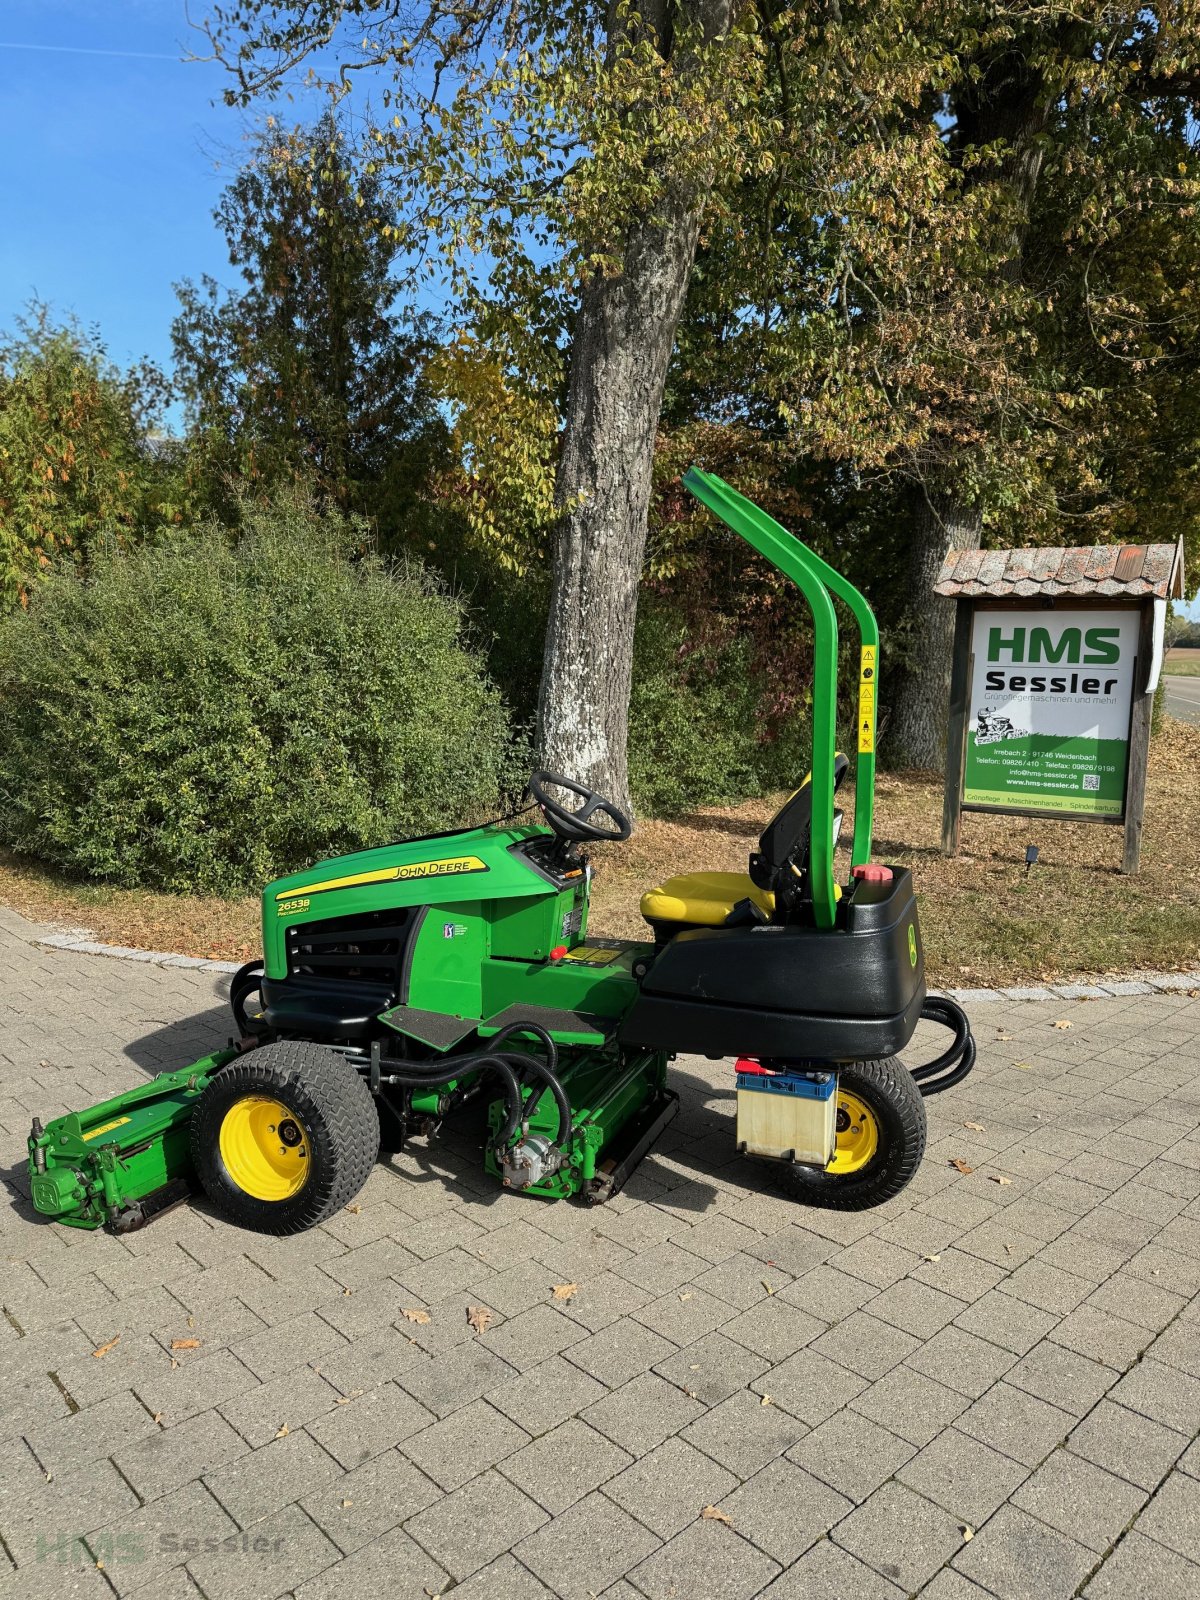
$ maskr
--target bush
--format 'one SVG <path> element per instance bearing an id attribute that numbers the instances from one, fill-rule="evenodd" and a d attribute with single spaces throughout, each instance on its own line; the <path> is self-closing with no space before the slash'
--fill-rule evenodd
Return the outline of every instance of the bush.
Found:
<path id="1" fill-rule="evenodd" d="M 751 644 L 744 637 L 697 645 L 681 616 L 667 607 L 643 601 L 639 614 L 635 644 L 629 744 L 630 781 L 636 805 L 640 813 L 663 817 L 676 815 L 701 805 L 729 802 L 794 785 L 809 767 L 807 711 L 777 719 L 770 717 L 768 688 L 753 668 Z"/>
<path id="2" fill-rule="evenodd" d="M 462 607 L 420 568 L 391 569 L 367 552 L 358 525 L 293 498 L 246 516 L 246 529 L 235 545 L 217 525 L 169 535 L 157 547 L 102 555 L 87 582 L 64 570 L 38 588 L 28 610 L 0 621 L 0 841 L 71 873 L 125 885 L 226 894 L 246 890 L 319 857 L 456 825 L 494 805 L 509 773 L 511 746 L 507 712 L 476 655 L 464 645 Z"/>

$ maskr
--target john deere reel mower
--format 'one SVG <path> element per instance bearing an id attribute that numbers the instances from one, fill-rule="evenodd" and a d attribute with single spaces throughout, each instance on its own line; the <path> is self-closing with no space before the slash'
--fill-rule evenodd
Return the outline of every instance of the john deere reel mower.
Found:
<path id="1" fill-rule="evenodd" d="M 474 1099 L 486 1109 L 485 1169 L 500 1185 L 541 1198 L 603 1202 L 619 1189 L 679 1109 L 669 1063 L 683 1053 L 732 1060 L 736 1154 L 768 1163 L 801 1202 L 850 1210 L 876 1205 L 899 1193 L 917 1170 L 925 1144 L 924 1096 L 952 1087 L 972 1069 L 975 1047 L 964 1013 L 949 999 L 927 999 L 917 910 L 908 870 L 871 861 L 879 634 L 868 603 L 842 576 L 721 479 L 691 470 L 687 488 L 798 586 L 811 612 L 815 646 L 811 770 L 765 829 L 743 872 L 690 871 L 649 889 L 642 900 L 645 940 L 589 938 L 590 843 L 628 840 L 632 825 L 612 802 L 566 776 L 536 772 L 528 785 L 538 822 L 503 820 L 324 861 L 267 885 L 262 896 L 263 957 L 238 971 L 230 992 L 236 1034 L 227 1048 L 82 1112 L 33 1126 L 28 1151 L 34 1207 L 68 1225 L 133 1229 L 198 1188 L 224 1214 L 251 1228 L 282 1235 L 310 1228 L 349 1203 L 381 1154 L 427 1137 Z M 835 748 L 839 600 L 858 627 L 853 836 L 845 878 L 836 875 L 837 793 L 850 764 Z M 910 1070 L 899 1059 L 922 1016 L 949 1027 L 954 1039 L 938 1059 Z"/>

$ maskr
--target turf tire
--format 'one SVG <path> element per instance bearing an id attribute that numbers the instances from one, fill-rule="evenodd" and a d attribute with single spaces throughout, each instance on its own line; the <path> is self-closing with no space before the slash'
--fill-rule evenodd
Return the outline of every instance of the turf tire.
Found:
<path id="1" fill-rule="evenodd" d="M 260 1047 L 217 1074 L 202 1094 L 190 1123 L 191 1153 L 195 1171 L 211 1203 L 240 1226 L 275 1235 L 292 1235 L 316 1226 L 347 1205 L 365 1184 L 379 1153 L 380 1127 L 374 1100 L 359 1073 L 339 1053 L 311 1042 L 288 1040 Z M 311 1164 L 308 1179 L 298 1193 L 278 1202 L 252 1197 L 233 1181 L 221 1156 L 219 1138 L 223 1118 L 237 1099 L 263 1093 L 289 1106 L 308 1132 Z"/>
<path id="2" fill-rule="evenodd" d="M 866 1166 L 852 1173 L 836 1174 L 792 1165 L 782 1170 L 782 1184 L 795 1198 L 807 1204 L 830 1209 L 861 1210 L 879 1205 L 899 1194 L 916 1173 L 925 1150 L 927 1126 L 924 1104 L 919 1088 L 906 1067 L 895 1057 L 854 1063 L 839 1069 L 839 1087 L 857 1096 L 871 1109 L 878 1125 L 878 1147 Z"/>

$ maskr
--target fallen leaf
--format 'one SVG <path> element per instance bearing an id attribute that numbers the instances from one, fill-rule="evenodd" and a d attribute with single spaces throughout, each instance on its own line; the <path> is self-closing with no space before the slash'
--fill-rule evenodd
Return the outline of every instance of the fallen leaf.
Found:
<path id="1" fill-rule="evenodd" d="M 762 1394 L 760 1401 L 760 1405 L 764 1407 L 773 1404 L 773 1397 L 768 1394 Z"/>
<path id="2" fill-rule="evenodd" d="M 1068 1020 L 1057 1020 L 1051 1025 L 1058 1030 L 1069 1030 L 1073 1027 L 1073 1023 Z"/>
<path id="3" fill-rule="evenodd" d="M 688 1397 L 694 1400 L 698 1400 L 698 1393 L 694 1390 L 685 1386 L 684 1385 L 682 1392 Z"/>
<path id="4" fill-rule="evenodd" d="M 344 1499 L 340 1502 L 341 1508 L 346 1509 L 350 1508 L 353 1504 L 353 1501 L 349 1499 Z"/>
<path id="5" fill-rule="evenodd" d="M 731 1516 L 711 1504 L 703 1507 L 700 1515 L 702 1519 L 716 1521 L 731 1527 L 734 1525 Z"/>
<path id="6" fill-rule="evenodd" d="M 694 1297 L 694 1291 L 685 1291 L 678 1294 L 678 1298 L 680 1302 L 685 1302 Z"/>
<path id="7" fill-rule="evenodd" d="M 941 1258 L 940 1253 L 932 1253 L 923 1256 L 923 1260 L 927 1262 L 934 1263 L 938 1262 Z"/>
<path id="8" fill-rule="evenodd" d="M 961 1524 L 959 1528 L 964 1544 L 974 1538 L 974 1531 L 972 1527 L 966 1524 Z"/>
<path id="9" fill-rule="evenodd" d="M 172 1357 L 170 1361 L 170 1366 L 171 1370 L 177 1370 L 179 1367 L 179 1362 L 176 1358 Z"/>
<path id="10" fill-rule="evenodd" d="M 949 1163 L 954 1168 L 961 1174 L 968 1175 L 974 1171 L 973 1167 L 961 1158 L 952 1158 Z"/>
<path id="11" fill-rule="evenodd" d="M 988 1179 L 1002 1186 L 1010 1186 L 1013 1180 L 1008 1176 L 996 1174 L 989 1174 Z"/>
<path id="12" fill-rule="evenodd" d="M 97 1558 L 94 1563 L 96 1570 L 105 1570 L 104 1560 Z"/>
<path id="13" fill-rule="evenodd" d="M 1032 1070 L 1031 1064 L 1022 1061 L 1013 1062 L 1013 1066 L 1017 1069 L 1022 1070 Z"/>
<path id="14" fill-rule="evenodd" d="M 195 1325 L 195 1320 L 193 1316 L 189 1315 L 186 1319 L 186 1325 L 189 1330 L 194 1329 Z"/>
<path id="15" fill-rule="evenodd" d="M 401 1312 L 404 1318 L 411 1323 L 419 1325 L 428 1325 L 431 1321 L 431 1314 L 423 1308 L 406 1308 Z"/>
<path id="16" fill-rule="evenodd" d="M 354 1203 L 349 1205 L 345 1208 L 347 1212 L 356 1215 L 361 1214 L 361 1205 L 357 1203 Z"/>
<path id="17" fill-rule="evenodd" d="M 569 1302 L 578 1291 L 580 1285 L 572 1282 L 552 1285 L 552 1296 L 555 1301 L 564 1302 Z"/>
<path id="18" fill-rule="evenodd" d="M 200 1340 L 194 1338 L 172 1339 L 171 1346 L 171 1350 L 189 1350 L 199 1348 L 201 1344 Z"/>
<path id="19" fill-rule="evenodd" d="M 345 1287 L 342 1291 L 343 1297 L 351 1297 L 353 1292 L 351 1288 Z"/>
<path id="20" fill-rule="evenodd" d="M 971 1131 L 986 1132 L 985 1127 L 977 1122 L 971 1121 L 967 1121 L 962 1124 L 964 1128 Z"/>
<path id="21" fill-rule="evenodd" d="M 776 1292 L 774 1288 L 766 1279 L 761 1280 L 762 1286 L 768 1295 L 772 1295 Z"/>
<path id="22" fill-rule="evenodd" d="M 94 1359 L 103 1359 L 117 1344 L 121 1338 L 121 1334 L 119 1333 L 108 1341 L 92 1351 L 92 1355 Z"/>
<path id="23" fill-rule="evenodd" d="M 467 1321 L 477 1334 L 483 1334 L 491 1326 L 493 1319 L 493 1313 L 489 1308 L 482 1306 L 467 1306 Z"/>
<path id="24" fill-rule="evenodd" d="M 289 1435 L 290 1431 L 289 1425 L 285 1422 L 282 1423 L 274 1436 L 276 1439 L 285 1437 Z"/>
<path id="25" fill-rule="evenodd" d="M 996 1035 L 997 1042 L 1011 1042 L 1014 1036 L 1007 1033 L 1001 1032 Z"/>

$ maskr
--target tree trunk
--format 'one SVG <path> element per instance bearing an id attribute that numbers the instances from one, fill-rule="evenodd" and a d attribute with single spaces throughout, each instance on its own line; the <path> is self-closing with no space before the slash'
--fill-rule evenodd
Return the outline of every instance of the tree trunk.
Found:
<path id="1" fill-rule="evenodd" d="M 557 478 L 557 497 L 563 508 L 556 530 L 550 612 L 539 699 L 538 741 L 541 764 L 602 792 L 624 810 L 630 808 L 627 745 L 635 618 L 646 538 L 654 449 L 669 361 L 694 259 L 707 187 L 694 184 L 663 193 L 652 217 L 633 220 L 625 230 L 621 272 L 584 285 L 571 345 L 566 413 Z M 709 40 L 727 33 L 734 0 L 696 0 L 678 9 L 699 23 Z M 671 6 L 665 6 L 657 37 L 665 54 L 669 50 Z"/>
<path id="2" fill-rule="evenodd" d="M 945 759 L 954 614 L 954 601 L 933 595 L 933 586 L 949 549 L 976 549 L 980 546 L 981 520 L 979 509 L 961 505 L 951 497 L 922 497 L 917 506 L 911 554 L 908 607 L 914 622 L 908 666 L 892 675 L 886 731 L 880 744 L 888 768 L 942 771 Z"/>

